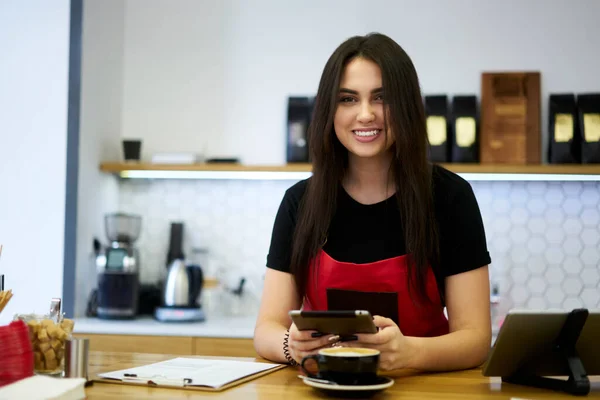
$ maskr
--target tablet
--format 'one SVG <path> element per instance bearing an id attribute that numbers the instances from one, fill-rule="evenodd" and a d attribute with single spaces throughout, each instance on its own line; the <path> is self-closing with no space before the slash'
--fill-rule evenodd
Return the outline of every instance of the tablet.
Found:
<path id="1" fill-rule="evenodd" d="M 565 376 L 570 373 L 563 358 L 554 350 L 557 339 L 571 311 L 511 310 L 506 317 L 486 362 L 483 366 L 483 376 L 509 377 L 521 371 L 536 376 Z M 576 350 L 587 375 L 600 375 L 600 310 L 590 310 L 576 343 Z"/>
<path id="2" fill-rule="evenodd" d="M 358 333 L 376 333 L 378 330 L 369 311 L 364 310 L 332 311 L 315 311 L 293 310 L 288 313 L 296 326 L 300 330 L 315 330 L 322 333 L 331 334 L 336 334 L 342 336 L 352 335 Z"/>

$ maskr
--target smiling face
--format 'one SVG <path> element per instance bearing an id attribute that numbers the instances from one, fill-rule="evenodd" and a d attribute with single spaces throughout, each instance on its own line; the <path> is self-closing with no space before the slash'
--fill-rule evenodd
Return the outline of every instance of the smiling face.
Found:
<path id="1" fill-rule="evenodd" d="M 389 131 L 385 129 L 383 92 L 381 70 L 377 64 L 369 60 L 358 57 L 348 63 L 343 72 L 338 93 L 338 103 L 334 118 L 334 128 L 337 138 L 349 152 L 350 158 L 354 157 L 369 158 L 384 157 L 394 142 L 394 139 Z"/>

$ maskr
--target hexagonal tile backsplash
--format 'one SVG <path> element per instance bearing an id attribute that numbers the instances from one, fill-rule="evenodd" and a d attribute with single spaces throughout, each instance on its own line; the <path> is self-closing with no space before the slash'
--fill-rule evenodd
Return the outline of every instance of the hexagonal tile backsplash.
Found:
<path id="1" fill-rule="evenodd" d="M 485 182 L 471 182 L 481 210 L 492 260 L 491 279 L 499 288 L 500 301 L 496 318 L 500 318 L 511 308 L 560 308 L 571 309 L 577 307 L 600 308 L 600 182 Z M 138 244 L 142 258 L 141 279 L 145 282 L 156 281 L 163 270 L 168 246 L 170 221 L 185 222 L 184 251 L 191 256 L 193 247 L 207 248 L 227 279 L 234 282 L 243 276 L 251 283 L 250 287 L 259 292 L 274 218 L 284 192 L 295 181 L 177 180 L 125 180 L 120 183 L 120 211 L 142 214 L 143 228 Z"/>

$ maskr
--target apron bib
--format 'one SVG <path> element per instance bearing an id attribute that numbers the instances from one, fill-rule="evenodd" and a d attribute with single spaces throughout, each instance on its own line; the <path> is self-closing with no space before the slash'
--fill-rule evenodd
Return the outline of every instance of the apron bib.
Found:
<path id="1" fill-rule="evenodd" d="M 321 249 L 310 267 L 305 299 L 303 305 L 303 310 L 368 310 L 373 315 L 379 315 L 394 320 L 405 336 L 429 337 L 443 335 L 449 332 L 448 321 L 444 314 L 434 273 L 431 268 L 427 269 L 426 292 L 432 304 L 417 304 L 411 299 L 408 288 L 408 268 L 406 255 L 396 257 L 371 263 L 359 264 L 336 261 Z"/>

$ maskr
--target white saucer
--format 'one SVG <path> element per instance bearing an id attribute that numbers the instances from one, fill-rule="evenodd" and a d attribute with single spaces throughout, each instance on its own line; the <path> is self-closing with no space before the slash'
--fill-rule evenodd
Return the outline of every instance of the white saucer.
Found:
<path id="1" fill-rule="evenodd" d="M 342 385 L 331 382 L 324 381 L 303 376 L 300 376 L 305 384 L 312 387 L 320 389 L 335 391 L 355 392 L 374 391 L 378 391 L 386 389 L 390 387 L 394 384 L 394 380 L 390 378 L 386 377 L 378 377 L 379 383 L 368 385 Z"/>

